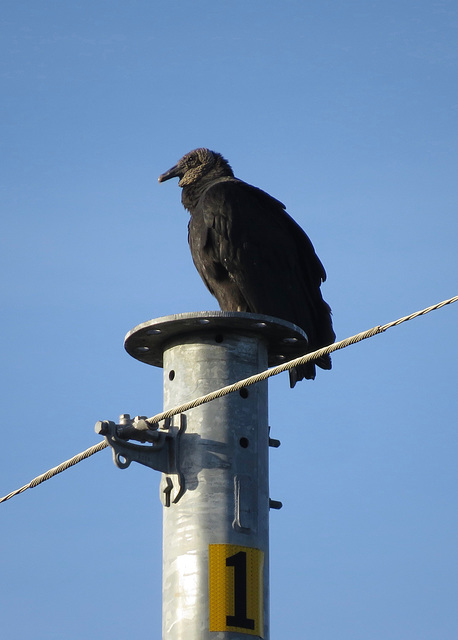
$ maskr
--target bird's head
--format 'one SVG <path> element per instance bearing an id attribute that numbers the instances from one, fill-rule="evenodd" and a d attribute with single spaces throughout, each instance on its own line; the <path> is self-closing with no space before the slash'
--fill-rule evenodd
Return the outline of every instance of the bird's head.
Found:
<path id="1" fill-rule="evenodd" d="M 158 178 L 160 183 L 175 177 L 180 177 L 179 186 L 184 187 L 195 183 L 202 179 L 206 175 L 211 173 L 213 177 L 228 176 L 233 176 L 232 170 L 228 162 L 218 153 L 205 148 L 198 148 L 186 154 L 179 160 L 177 164 Z"/>

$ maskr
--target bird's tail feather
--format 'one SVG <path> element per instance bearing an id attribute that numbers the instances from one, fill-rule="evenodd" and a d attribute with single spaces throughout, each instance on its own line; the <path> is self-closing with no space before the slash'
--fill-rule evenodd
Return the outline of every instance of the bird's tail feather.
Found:
<path id="1" fill-rule="evenodd" d="M 304 364 L 293 368 L 289 371 L 290 387 L 293 388 L 297 382 L 306 379 L 315 379 L 316 371 L 315 365 L 316 365 L 323 369 L 328 370 L 332 368 L 331 357 L 327 355 L 319 358 L 315 361 Z"/>

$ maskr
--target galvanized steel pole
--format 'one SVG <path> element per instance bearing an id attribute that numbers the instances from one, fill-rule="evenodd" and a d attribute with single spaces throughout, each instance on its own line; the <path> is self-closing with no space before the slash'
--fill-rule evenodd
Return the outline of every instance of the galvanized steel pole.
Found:
<path id="1" fill-rule="evenodd" d="M 175 473 L 163 473 L 160 487 L 163 510 L 163 640 L 243 640 L 250 636 L 269 639 L 269 515 L 267 382 L 263 382 L 191 410 L 172 422 L 172 428 L 180 432 L 179 445 L 174 446 Z M 164 410 L 265 369 L 271 365 L 305 350 L 305 336 L 296 326 L 278 319 L 241 313 L 207 312 L 172 316 L 147 322 L 131 331 L 126 338 L 126 348 L 131 355 L 145 362 L 164 367 Z"/>

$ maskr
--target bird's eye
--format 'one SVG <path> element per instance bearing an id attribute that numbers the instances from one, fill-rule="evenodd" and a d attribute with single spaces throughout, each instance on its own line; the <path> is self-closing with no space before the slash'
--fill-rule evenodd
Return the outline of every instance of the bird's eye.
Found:
<path id="1" fill-rule="evenodd" d="M 200 159 L 198 157 L 194 156 L 189 159 L 187 163 L 188 168 L 194 168 L 198 167 L 201 163 Z"/>

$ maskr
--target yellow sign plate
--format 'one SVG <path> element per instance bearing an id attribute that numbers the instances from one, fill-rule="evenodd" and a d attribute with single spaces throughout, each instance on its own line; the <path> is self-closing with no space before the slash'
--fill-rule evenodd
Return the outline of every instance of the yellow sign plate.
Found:
<path id="1" fill-rule="evenodd" d="M 209 631 L 234 631 L 264 638 L 263 619 L 263 580 L 264 552 L 258 549 L 244 546 L 225 544 L 214 544 L 209 546 Z"/>

